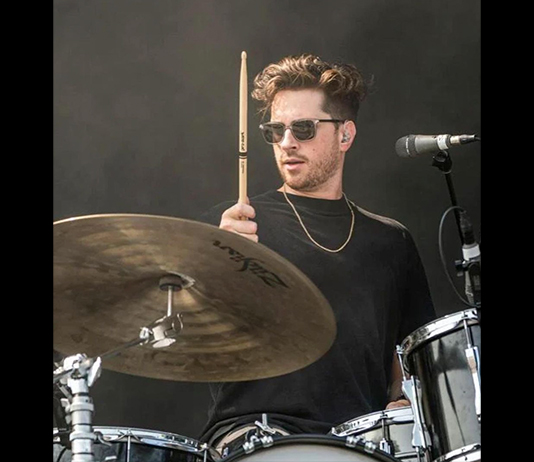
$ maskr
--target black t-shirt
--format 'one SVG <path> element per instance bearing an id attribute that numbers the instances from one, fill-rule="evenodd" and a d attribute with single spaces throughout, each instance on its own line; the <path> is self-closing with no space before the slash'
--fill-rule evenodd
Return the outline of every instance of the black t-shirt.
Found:
<path id="1" fill-rule="evenodd" d="M 305 233 L 295 214 L 281 192 L 270 191 L 249 199 L 256 212 L 259 241 L 298 267 L 317 287 L 330 303 L 337 321 L 337 334 L 333 346 L 324 356 L 305 368 L 277 377 L 233 383 L 209 383 L 213 399 L 206 425 L 200 439 L 206 441 L 224 424 L 260 421 L 262 413 L 267 413 L 271 423 L 278 424 L 294 433 L 327 433 L 333 427 L 359 416 L 384 409 L 388 401 L 388 389 L 395 349 L 411 332 L 436 318 L 424 269 L 414 242 L 408 230 L 397 221 L 370 213 L 352 204 L 355 215 L 355 223 L 352 238 L 346 247 L 337 254 L 324 251 L 314 244 Z M 324 247 L 338 249 L 347 239 L 351 223 L 351 214 L 346 199 L 330 200 L 288 195 L 312 237 Z M 219 225 L 222 212 L 236 202 L 224 202 L 205 213 L 198 219 L 214 225 Z"/>

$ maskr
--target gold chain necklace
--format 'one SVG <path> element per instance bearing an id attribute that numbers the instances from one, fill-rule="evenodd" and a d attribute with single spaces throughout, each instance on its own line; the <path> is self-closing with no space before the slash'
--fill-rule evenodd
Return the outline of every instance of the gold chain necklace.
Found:
<path id="1" fill-rule="evenodd" d="M 285 186 L 285 182 L 282 189 L 283 193 L 286 200 L 293 210 L 300 224 L 308 237 L 315 245 L 324 250 L 328 252 L 335 253 L 340 252 L 349 242 L 352 236 L 355 221 L 355 217 L 354 212 L 345 194 L 346 193 L 342 193 L 345 200 L 350 211 L 352 216 L 350 229 L 349 234 L 347 239 L 343 245 L 337 249 L 330 249 L 323 246 L 316 242 L 310 234 L 304 224 L 294 205 L 290 201 L 286 193 Z"/>

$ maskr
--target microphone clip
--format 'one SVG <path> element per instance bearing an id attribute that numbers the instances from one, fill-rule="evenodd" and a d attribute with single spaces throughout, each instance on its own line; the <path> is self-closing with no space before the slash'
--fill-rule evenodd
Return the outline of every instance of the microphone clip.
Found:
<path id="1" fill-rule="evenodd" d="M 452 160 L 447 150 L 442 150 L 433 156 L 433 160 L 432 165 L 437 168 L 445 174 L 451 173 L 452 169 Z"/>
<path id="2" fill-rule="evenodd" d="M 455 261 L 455 266 L 459 277 L 465 276 L 465 289 L 466 295 L 470 303 L 476 307 L 481 309 L 481 263 L 480 258 L 476 258 L 472 259 Z"/>

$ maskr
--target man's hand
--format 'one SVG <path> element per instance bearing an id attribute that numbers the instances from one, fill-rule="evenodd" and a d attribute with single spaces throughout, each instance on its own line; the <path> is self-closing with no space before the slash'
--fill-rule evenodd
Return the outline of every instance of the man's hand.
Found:
<path id="1" fill-rule="evenodd" d="M 223 212 L 219 228 L 236 233 L 249 239 L 255 242 L 258 242 L 257 229 L 257 222 L 251 221 L 255 216 L 255 210 L 251 205 L 242 203 L 237 203 Z"/>
<path id="2" fill-rule="evenodd" d="M 387 404 L 386 409 L 392 409 L 402 407 L 410 406 L 411 404 L 409 400 L 403 398 L 396 401 L 393 401 Z"/>

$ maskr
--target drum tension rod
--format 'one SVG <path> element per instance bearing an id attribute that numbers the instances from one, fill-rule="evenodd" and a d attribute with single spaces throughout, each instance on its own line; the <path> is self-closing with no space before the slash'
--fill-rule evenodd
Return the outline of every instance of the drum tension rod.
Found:
<path id="1" fill-rule="evenodd" d="M 389 428 L 386 424 L 387 415 L 384 415 L 381 419 L 381 423 L 382 437 L 379 443 L 379 448 L 383 451 L 391 455 L 393 454 L 393 443 L 390 435 Z"/>

